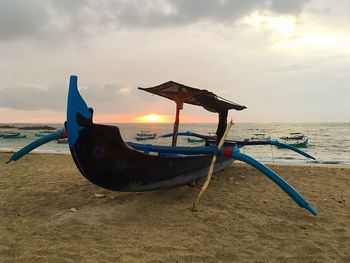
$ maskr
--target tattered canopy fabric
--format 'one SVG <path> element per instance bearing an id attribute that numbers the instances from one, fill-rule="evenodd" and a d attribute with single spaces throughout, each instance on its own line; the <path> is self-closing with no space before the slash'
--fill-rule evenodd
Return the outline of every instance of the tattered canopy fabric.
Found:
<path id="1" fill-rule="evenodd" d="M 239 111 L 245 109 L 246 107 L 222 98 L 213 93 L 206 90 L 194 88 L 172 81 L 167 82 L 153 87 L 147 88 L 143 88 L 139 87 L 139 89 L 154 94 L 167 98 L 174 101 L 178 104 L 182 105 L 184 103 L 200 106 L 209 111 L 218 113 L 232 109 L 239 110 Z"/>

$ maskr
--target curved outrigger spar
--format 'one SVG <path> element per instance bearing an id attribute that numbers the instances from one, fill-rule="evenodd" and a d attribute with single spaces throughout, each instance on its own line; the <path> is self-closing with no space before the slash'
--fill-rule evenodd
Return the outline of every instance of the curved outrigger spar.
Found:
<path id="1" fill-rule="evenodd" d="M 221 98 L 209 91 L 196 89 L 171 81 L 152 88 L 141 89 L 167 98 L 176 102 L 177 108 L 173 134 L 165 135 L 173 137 L 172 146 L 160 146 L 147 144 L 125 143 L 122 138 L 118 127 L 93 123 L 93 110 L 87 106 L 78 89 L 76 76 L 71 76 L 69 85 L 67 109 L 67 120 L 65 124 L 65 130 L 60 129 L 55 133 L 39 139 L 26 146 L 12 156 L 8 162 L 17 160 L 35 148 L 52 140 L 63 137 L 67 137 L 72 157 L 81 174 L 94 184 L 107 189 L 117 191 L 146 191 L 188 184 L 193 181 L 207 175 L 213 156 L 217 156 L 215 171 L 221 170 L 236 160 L 242 161 L 256 168 L 280 187 L 301 207 L 310 211 L 313 215 L 317 215 L 316 210 L 292 187 L 279 176 L 266 166 L 251 157 L 240 152 L 241 147 L 252 145 L 271 145 L 292 150 L 308 158 L 315 159 L 312 156 L 294 147 L 273 140 L 257 141 L 225 141 L 224 147 L 219 150 L 217 145 L 225 130 L 227 122 L 227 114 L 229 109 L 243 110 L 245 107 Z M 176 147 L 176 139 L 178 134 L 179 113 L 184 103 L 201 106 L 211 112 L 219 113 L 219 121 L 216 136 L 204 136 L 196 133 L 186 132 L 186 136 L 191 136 L 206 139 L 206 146 L 196 147 Z"/>

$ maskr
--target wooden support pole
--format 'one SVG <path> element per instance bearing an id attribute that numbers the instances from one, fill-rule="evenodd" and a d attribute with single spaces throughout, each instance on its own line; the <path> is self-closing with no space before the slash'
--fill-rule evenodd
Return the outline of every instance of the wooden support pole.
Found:
<path id="1" fill-rule="evenodd" d="M 172 142 L 172 146 L 176 146 L 177 144 L 177 135 L 179 127 L 179 119 L 180 111 L 183 107 L 183 104 L 178 102 L 176 104 L 176 113 L 174 125 L 173 132 Z"/>
<path id="2" fill-rule="evenodd" d="M 196 197 L 196 198 L 192 206 L 192 209 L 190 210 L 194 211 L 198 203 L 200 198 L 204 192 L 208 187 L 213 173 L 218 153 L 213 157 L 209 170 L 206 181 L 204 183 Z M 219 145 L 218 146 L 218 152 L 219 152 L 224 143 L 231 128 L 233 124 L 233 123 L 232 119 L 226 129 L 224 134 L 220 141 Z"/>

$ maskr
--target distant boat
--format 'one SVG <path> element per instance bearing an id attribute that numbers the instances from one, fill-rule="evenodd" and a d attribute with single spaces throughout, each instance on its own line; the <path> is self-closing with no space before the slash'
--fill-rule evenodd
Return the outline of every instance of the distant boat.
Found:
<path id="1" fill-rule="evenodd" d="M 68 142 L 68 138 L 59 138 L 58 140 L 57 138 L 57 143 L 62 144 L 67 144 Z"/>
<path id="2" fill-rule="evenodd" d="M 25 134 L 21 134 L 17 132 L 7 131 L 9 132 L 4 132 L 0 133 L 0 137 L 4 139 L 13 139 L 22 138 L 26 138 L 26 135 Z"/>
<path id="3" fill-rule="evenodd" d="M 55 133 L 55 131 L 49 130 L 45 130 L 43 131 L 38 132 L 34 135 L 37 137 L 41 137 L 51 134 Z"/>
<path id="4" fill-rule="evenodd" d="M 201 138 L 192 138 L 188 137 L 187 140 L 189 143 L 198 143 L 205 142 L 205 139 Z"/>
<path id="5" fill-rule="evenodd" d="M 141 140 L 145 140 L 156 139 L 157 135 L 156 133 L 153 133 L 149 131 L 139 131 L 141 132 L 137 133 L 135 139 L 139 141 Z"/>
<path id="6" fill-rule="evenodd" d="M 41 126 L 33 125 L 35 126 L 27 126 L 21 127 L 17 127 L 18 130 L 53 130 L 53 131 L 57 129 L 54 127 L 49 126 L 45 125 Z"/>
<path id="7" fill-rule="evenodd" d="M 255 134 L 251 137 L 245 140 L 254 141 L 260 141 L 271 140 L 271 137 L 270 136 L 266 136 L 266 134 L 264 133 L 257 133 Z"/>
<path id="8" fill-rule="evenodd" d="M 303 134 L 299 132 L 290 133 L 290 134 L 291 135 L 282 137 L 280 139 L 284 140 L 284 143 L 298 148 L 306 148 L 310 146 L 309 142 L 309 138 Z"/>
<path id="9" fill-rule="evenodd" d="M 214 132 L 209 132 L 207 135 L 203 135 L 188 131 L 186 132 L 189 133 L 194 137 L 188 137 L 187 140 L 190 143 L 198 143 L 205 142 L 209 139 L 216 140 L 216 133 Z"/>

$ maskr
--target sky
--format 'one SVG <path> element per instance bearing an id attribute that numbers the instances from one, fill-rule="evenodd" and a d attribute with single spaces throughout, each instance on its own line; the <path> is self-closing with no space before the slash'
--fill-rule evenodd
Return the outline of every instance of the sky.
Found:
<path id="1" fill-rule="evenodd" d="M 323 0 L 219 0 L 100 0 L 0 0 L 0 123 L 27 122 L 60 123 L 65 121 L 68 82 L 70 75 L 77 75 L 80 92 L 90 107 L 94 108 L 94 122 L 132 122 L 146 120 L 139 116 L 154 114 L 162 116 L 162 121 L 172 122 L 176 103 L 141 91 L 136 87 L 150 87 L 171 80 L 194 87 L 212 91 L 220 96 L 247 107 L 245 111 L 230 111 L 230 117 L 236 122 L 350 122 L 350 0 L 327 1 Z M 217 116 L 198 107 L 185 105 L 181 113 L 181 122 L 216 122 Z"/>

